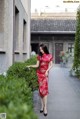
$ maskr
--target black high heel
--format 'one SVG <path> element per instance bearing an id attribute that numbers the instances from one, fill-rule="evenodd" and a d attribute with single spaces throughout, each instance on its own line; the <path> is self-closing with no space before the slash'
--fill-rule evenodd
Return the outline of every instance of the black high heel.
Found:
<path id="1" fill-rule="evenodd" d="M 47 113 L 44 113 L 44 116 L 47 116 Z"/>
<path id="2" fill-rule="evenodd" d="M 44 116 L 47 116 L 47 112 L 44 111 Z"/>
<path id="3" fill-rule="evenodd" d="M 40 110 L 40 113 L 43 113 L 43 110 Z"/>

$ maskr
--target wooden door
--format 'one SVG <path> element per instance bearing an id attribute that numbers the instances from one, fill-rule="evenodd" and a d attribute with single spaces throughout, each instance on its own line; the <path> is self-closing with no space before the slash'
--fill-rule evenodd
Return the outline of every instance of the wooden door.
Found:
<path id="1" fill-rule="evenodd" d="M 60 63 L 60 56 L 59 56 L 61 51 L 63 51 L 63 43 L 55 43 L 55 63 L 58 64 Z"/>

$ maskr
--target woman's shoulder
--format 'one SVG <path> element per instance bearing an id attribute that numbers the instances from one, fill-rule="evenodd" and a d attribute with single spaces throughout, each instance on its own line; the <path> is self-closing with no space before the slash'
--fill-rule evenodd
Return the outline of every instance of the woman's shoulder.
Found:
<path id="1" fill-rule="evenodd" d="M 50 61 L 53 60 L 53 56 L 50 52 L 49 54 L 49 57 Z"/>
<path id="2" fill-rule="evenodd" d="M 49 55 L 50 56 L 52 57 L 52 54 L 50 52 Z"/>

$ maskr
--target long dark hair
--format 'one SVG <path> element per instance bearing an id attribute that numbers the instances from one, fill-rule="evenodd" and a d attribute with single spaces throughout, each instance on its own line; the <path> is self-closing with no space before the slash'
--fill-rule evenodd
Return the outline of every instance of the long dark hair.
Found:
<path id="1" fill-rule="evenodd" d="M 41 47 L 45 54 L 49 54 L 49 52 L 47 46 L 43 44 L 40 44 L 39 47 L 39 55 L 42 56 L 43 55 L 40 51 L 40 47 Z"/>

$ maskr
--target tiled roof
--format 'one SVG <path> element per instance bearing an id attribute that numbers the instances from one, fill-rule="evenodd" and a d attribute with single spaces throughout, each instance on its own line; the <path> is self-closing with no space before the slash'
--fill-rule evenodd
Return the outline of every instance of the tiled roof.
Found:
<path id="1" fill-rule="evenodd" d="M 67 19 L 67 20 L 62 19 L 64 20 L 60 19 L 62 20 L 58 19 L 60 20 L 56 19 L 58 20 L 54 19 L 31 19 L 31 32 L 46 32 L 44 31 L 48 32 L 46 31 L 55 32 L 59 31 L 57 32 L 61 31 L 68 32 L 66 31 L 71 31 L 75 32 L 76 28 L 76 20 L 70 19 L 71 20 Z"/>

